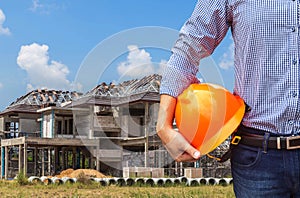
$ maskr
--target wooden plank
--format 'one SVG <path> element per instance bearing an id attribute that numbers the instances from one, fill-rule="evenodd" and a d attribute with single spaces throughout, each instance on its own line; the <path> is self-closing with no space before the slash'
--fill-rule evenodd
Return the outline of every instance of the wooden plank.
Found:
<path id="1" fill-rule="evenodd" d="M 42 98 L 42 102 L 46 102 L 46 98 L 45 98 L 44 94 L 40 94 L 41 98 Z"/>
<path id="2" fill-rule="evenodd" d="M 99 144 L 99 140 L 87 139 L 73 139 L 55 138 L 41 138 L 29 137 L 26 139 L 26 143 L 28 143 L 28 145 L 43 146 L 95 146 Z"/>
<path id="3" fill-rule="evenodd" d="M 52 97 L 52 96 L 49 95 L 49 99 L 51 103 L 52 102 L 53 104 L 54 101 Z"/>
<path id="4" fill-rule="evenodd" d="M 120 145 L 125 146 L 137 146 L 144 145 L 146 141 L 146 138 L 145 137 L 141 137 L 139 138 L 131 138 L 125 139 L 120 141 Z"/>
<path id="5" fill-rule="evenodd" d="M 1 139 L 1 146 L 13 146 L 23 144 L 25 143 L 25 137 L 18 137 L 20 138 L 6 139 Z"/>

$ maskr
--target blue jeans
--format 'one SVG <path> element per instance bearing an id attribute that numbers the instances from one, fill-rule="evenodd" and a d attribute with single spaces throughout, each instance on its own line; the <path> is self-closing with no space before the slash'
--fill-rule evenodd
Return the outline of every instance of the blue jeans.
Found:
<path id="1" fill-rule="evenodd" d="M 264 152 L 262 148 L 246 146 L 246 145 L 239 144 L 232 148 L 231 162 L 234 190 L 234 191 L 237 198 L 245 198 L 250 197 L 257 198 L 261 197 L 268 198 L 270 197 L 275 198 L 283 198 L 300 197 L 300 149 L 292 150 L 282 150 L 268 149 Z"/>

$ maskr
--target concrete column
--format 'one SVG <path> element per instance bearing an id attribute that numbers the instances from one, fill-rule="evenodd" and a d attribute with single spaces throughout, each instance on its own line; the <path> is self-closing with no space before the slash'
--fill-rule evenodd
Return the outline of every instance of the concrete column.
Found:
<path id="1" fill-rule="evenodd" d="M 82 158 L 81 158 L 82 160 L 81 164 L 82 162 L 81 166 L 84 170 L 86 168 L 85 165 L 85 154 L 82 154 Z"/>
<path id="2" fill-rule="evenodd" d="M 59 152 L 57 147 L 55 147 L 54 150 L 54 161 L 53 165 L 54 173 L 57 174 L 57 172 L 56 172 L 59 166 Z"/>
<path id="3" fill-rule="evenodd" d="M 22 144 L 19 145 L 19 149 L 18 164 L 18 172 L 20 173 L 22 170 L 23 166 L 22 165 L 23 161 L 23 157 L 22 154 L 23 156 L 22 148 Z"/>
<path id="4" fill-rule="evenodd" d="M 76 125 L 75 121 L 76 123 L 75 115 L 73 115 L 73 125 L 72 129 L 73 127 L 72 135 L 73 133 L 73 138 L 76 138 Z"/>
<path id="5" fill-rule="evenodd" d="M 145 153 L 144 166 L 147 167 L 148 167 L 149 163 L 148 161 L 149 151 L 148 152 L 149 144 L 149 134 L 148 125 L 149 121 L 148 123 L 149 115 L 149 103 L 147 102 L 146 101 L 145 106 L 144 124 L 145 138 Z"/>
<path id="6" fill-rule="evenodd" d="M 5 165 L 4 163 L 5 169 L 4 167 L 5 171 L 4 170 L 5 173 L 5 179 L 8 179 L 8 168 L 9 164 L 7 163 L 9 163 L 8 148 L 6 145 L 5 150 Z"/>
<path id="7" fill-rule="evenodd" d="M 23 161 L 24 159 L 23 168 L 24 174 L 26 177 L 27 173 L 27 161 L 28 157 L 27 156 L 27 143 L 24 143 L 24 148 Z"/>
<path id="8" fill-rule="evenodd" d="M 184 163 L 180 162 L 180 176 L 184 175 L 184 172 L 183 174 L 184 171 L 183 164 Z"/>
<path id="9" fill-rule="evenodd" d="M 88 139 L 92 139 L 94 136 L 94 107 L 92 106 L 90 106 L 89 113 L 90 118 L 89 127 L 88 135 Z"/>
<path id="10" fill-rule="evenodd" d="M 80 168 L 81 166 L 80 165 L 81 155 L 81 151 L 80 147 L 76 148 L 75 147 L 76 155 L 76 169 Z"/>
<path id="11" fill-rule="evenodd" d="M 0 179 L 3 179 L 3 165 L 4 167 L 3 161 L 4 163 L 3 157 L 3 153 L 2 155 L 3 149 L 1 145 L 0 149 L 1 147 L 0 152 L 0 157 L 1 163 L 0 161 L 1 165 L 1 168 L 0 173 L 1 171 Z"/>
<path id="12" fill-rule="evenodd" d="M 96 152 L 96 170 L 99 171 L 100 171 L 100 158 L 99 149 L 100 151 L 99 145 L 95 148 L 97 149 Z"/>
<path id="13" fill-rule="evenodd" d="M 94 165 L 94 160 L 92 155 L 89 155 L 88 160 L 89 158 L 88 162 L 89 160 L 88 164 L 88 168 L 90 168 L 94 169 L 93 163 Z"/>
<path id="14" fill-rule="evenodd" d="M 4 168 L 5 166 L 5 147 L 1 146 L 1 154 L 0 152 L 1 158 L 1 177 L 0 175 L 1 179 L 3 179 L 5 170 Z"/>
<path id="15" fill-rule="evenodd" d="M 41 171 L 42 176 L 45 176 L 45 159 L 44 152 L 44 148 L 42 148 L 41 151 L 42 151 L 41 156 L 41 163 L 42 173 Z"/>
<path id="16" fill-rule="evenodd" d="M 72 149 L 72 168 L 75 169 L 76 169 L 76 149 L 74 146 Z"/>
<path id="17" fill-rule="evenodd" d="M 65 127 L 65 119 L 66 118 L 62 117 L 62 121 L 60 122 L 62 122 L 61 131 L 61 135 L 66 134 Z"/>
<path id="18" fill-rule="evenodd" d="M 62 151 L 62 156 L 61 154 L 62 163 L 62 170 L 65 170 L 66 169 L 65 158 L 65 149 L 63 146 Z"/>
<path id="19" fill-rule="evenodd" d="M 33 155 L 34 163 L 34 175 L 37 176 L 39 175 L 37 175 L 38 161 L 38 157 L 37 150 L 38 152 L 37 147 L 35 147 L 33 153 L 34 151 Z"/>
<path id="20" fill-rule="evenodd" d="M 51 175 L 51 149 L 49 146 L 48 151 L 48 174 Z"/>

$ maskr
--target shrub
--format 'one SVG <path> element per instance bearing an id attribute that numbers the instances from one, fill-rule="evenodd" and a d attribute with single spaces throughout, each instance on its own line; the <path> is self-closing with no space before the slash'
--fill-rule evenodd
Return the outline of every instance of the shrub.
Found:
<path id="1" fill-rule="evenodd" d="M 28 179 L 24 173 L 24 172 L 22 169 L 17 176 L 16 179 L 17 179 L 17 183 L 20 185 L 27 185 L 29 183 L 28 180 Z"/>
<path id="2" fill-rule="evenodd" d="M 82 170 L 82 173 L 81 171 L 77 177 L 77 182 L 87 185 L 90 185 L 92 182 L 90 177 L 86 175 L 85 174 Z"/>

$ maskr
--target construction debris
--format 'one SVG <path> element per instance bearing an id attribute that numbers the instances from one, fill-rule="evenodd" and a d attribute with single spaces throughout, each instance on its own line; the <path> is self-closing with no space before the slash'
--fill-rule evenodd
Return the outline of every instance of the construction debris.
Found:
<path id="1" fill-rule="evenodd" d="M 77 170 L 71 169 L 65 169 L 67 170 L 63 170 L 60 174 L 55 176 L 55 177 L 60 178 L 66 177 L 73 178 L 77 178 L 81 177 L 81 174 L 83 174 L 87 177 L 94 178 L 108 178 L 110 177 L 103 174 L 96 170 L 92 169 L 75 169 Z"/>

